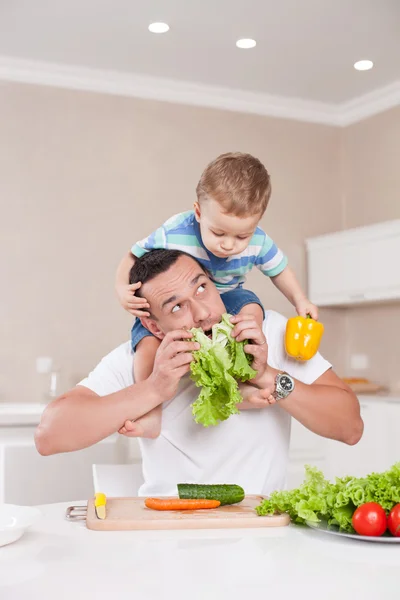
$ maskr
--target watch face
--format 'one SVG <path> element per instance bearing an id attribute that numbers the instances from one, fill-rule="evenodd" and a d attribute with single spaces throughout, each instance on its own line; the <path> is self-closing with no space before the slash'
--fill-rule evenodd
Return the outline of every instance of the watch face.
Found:
<path id="1" fill-rule="evenodd" d="M 286 392 L 291 392 L 294 386 L 293 387 L 293 382 L 291 378 L 290 377 L 286 375 L 282 375 L 279 380 L 279 383 L 282 389 Z"/>

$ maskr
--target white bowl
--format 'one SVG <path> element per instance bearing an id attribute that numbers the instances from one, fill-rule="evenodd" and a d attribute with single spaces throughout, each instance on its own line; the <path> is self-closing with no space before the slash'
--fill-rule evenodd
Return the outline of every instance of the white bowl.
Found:
<path id="1" fill-rule="evenodd" d="M 41 514 L 40 510 L 34 507 L 8 504 L 0 504 L 0 547 L 11 543 L 19 539 L 28 528 L 32 525 L 40 518 Z"/>

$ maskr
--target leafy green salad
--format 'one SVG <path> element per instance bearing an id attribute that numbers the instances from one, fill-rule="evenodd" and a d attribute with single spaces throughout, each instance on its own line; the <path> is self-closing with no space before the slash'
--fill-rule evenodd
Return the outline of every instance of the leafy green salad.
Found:
<path id="1" fill-rule="evenodd" d="M 206 427 L 217 424 L 227 419 L 232 415 L 239 412 L 237 406 L 242 400 L 238 384 L 238 380 L 243 382 L 256 377 L 256 371 L 251 368 L 250 362 L 253 358 L 245 354 L 244 347 L 248 341 L 236 342 L 231 333 L 234 326 L 230 321 L 231 315 L 226 313 L 222 317 L 221 322 L 213 326 L 211 338 L 207 336 L 201 328 L 192 328 L 193 340 L 201 345 L 199 350 L 193 353 L 194 360 L 191 364 L 191 377 L 197 386 L 202 388 L 198 397 L 191 407 L 196 422 Z"/>
<path id="2" fill-rule="evenodd" d="M 298 488 L 288 491 L 275 491 L 255 509 L 260 516 L 287 512 L 295 523 L 327 521 L 329 525 L 336 525 L 343 531 L 353 533 L 352 517 L 358 507 L 370 502 L 378 503 L 388 513 L 400 500 L 400 461 L 383 473 L 372 473 L 363 478 L 350 477 L 336 478 L 335 484 L 325 479 L 321 471 L 314 467 L 306 465 L 306 475 L 303 484 Z"/>

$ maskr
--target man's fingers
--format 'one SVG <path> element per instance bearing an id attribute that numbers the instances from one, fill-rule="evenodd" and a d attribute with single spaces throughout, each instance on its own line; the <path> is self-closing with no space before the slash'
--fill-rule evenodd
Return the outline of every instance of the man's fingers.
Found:
<path id="1" fill-rule="evenodd" d="M 140 288 L 142 284 L 141 282 L 135 282 L 137 283 L 130 284 L 127 288 L 134 291 Z"/>
<path id="2" fill-rule="evenodd" d="M 237 341 L 241 341 L 245 339 L 249 339 L 253 340 L 257 343 L 262 343 L 265 341 L 265 337 L 262 331 L 256 321 L 247 317 L 247 319 L 244 319 L 237 323 L 231 333 L 232 337 L 234 337 Z"/>
<path id="3" fill-rule="evenodd" d="M 185 352 L 192 352 L 200 349 L 200 344 L 196 342 L 184 341 L 175 341 L 168 345 L 165 354 L 165 358 L 171 358 Z"/>
<path id="4" fill-rule="evenodd" d="M 189 352 L 181 352 L 169 361 L 169 365 L 168 365 L 171 370 L 174 370 L 188 364 L 190 369 L 190 364 L 193 360 L 193 355 Z"/>
<path id="5" fill-rule="evenodd" d="M 249 354 L 255 357 L 266 355 L 268 354 L 268 348 L 267 344 L 246 344 L 244 347 L 244 351 Z"/>
<path id="6" fill-rule="evenodd" d="M 253 328 L 242 329 L 238 335 L 234 336 L 236 341 L 239 342 L 247 339 L 259 345 L 263 345 L 266 340 L 264 335 L 262 331 L 256 326 Z"/>
<path id="7" fill-rule="evenodd" d="M 246 320 L 249 320 L 249 314 L 239 314 L 235 315 L 230 318 L 231 323 L 236 324 Z"/>
<path id="8" fill-rule="evenodd" d="M 188 363 L 179 368 L 175 370 L 177 377 L 181 378 L 190 371 L 190 363 Z"/>
<path id="9" fill-rule="evenodd" d="M 189 331 L 185 329 L 181 329 L 173 331 L 167 333 L 164 339 L 166 343 L 170 343 L 176 340 L 188 339 L 193 337 L 193 334 Z"/>

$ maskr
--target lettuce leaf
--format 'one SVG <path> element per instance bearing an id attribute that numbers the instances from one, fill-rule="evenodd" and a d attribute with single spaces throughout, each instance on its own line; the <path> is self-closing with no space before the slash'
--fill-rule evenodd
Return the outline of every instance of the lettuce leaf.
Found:
<path id="1" fill-rule="evenodd" d="M 202 329 L 192 328 L 193 340 L 200 344 L 201 348 L 193 354 L 195 360 L 191 362 L 191 377 L 197 386 L 202 388 L 198 397 L 191 407 L 196 422 L 206 427 L 214 426 L 239 412 L 237 406 L 242 400 L 237 380 L 246 381 L 255 377 L 256 371 L 252 369 L 249 363 L 252 358 L 247 356 L 243 349 L 248 341 L 236 342 L 231 333 L 234 326 L 230 321 L 231 314 L 224 314 L 220 323 L 214 325 L 212 329 L 212 339 L 206 336 Z"/>
<path id="2" fill-rule="evenodd" d="M 318 522 L 325 519 L 329 525 L 336 525 L 343 531 L 353 533 L 352 516 L 357 507 L 366 502 L 378 502 L 388 513 L 394 505 L 400 502 L 400 462 L 393 465 L 389 470 L 382 473 L 372 473 L 364 478 L 347 477 L 343 478 L 337 478 L 334 484 L 324 478 L 323 473 L 315 467 L 305 466 L 306 475 L 303 484 L 298 488 L 287 491 L 275 491 L 255 509 L 260 516 L 283 512 L 287 512 L 295 523 L 303 523 L 307 521 Z"/>

